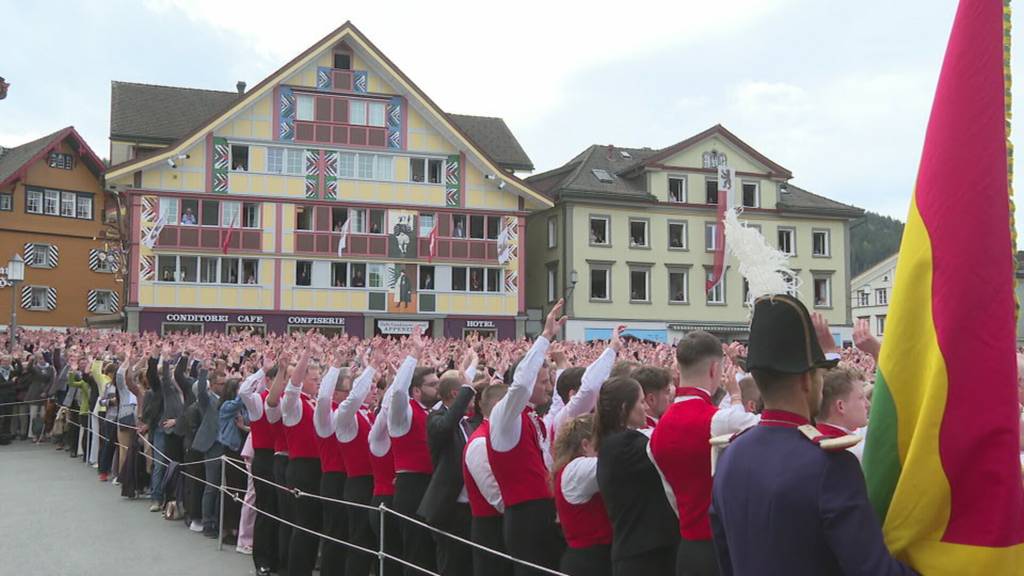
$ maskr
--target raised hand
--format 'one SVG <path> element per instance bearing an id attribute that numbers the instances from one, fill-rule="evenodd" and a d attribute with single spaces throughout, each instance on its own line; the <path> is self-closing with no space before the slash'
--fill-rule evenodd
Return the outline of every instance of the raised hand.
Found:
<path id="1" fill-rule="evenodd" d="M 881 343 L 871 334 L 869 321 L 864 319 L 857 320 L 853 334 L 853 340 L 856 348 L 869 355 L 877 362 L 880 352 Z"/>
<path id="2" fill-rule="evenodd" d="M 823 352 L 827 354 L 837 352 L 837 348 L 828 323 L 824 316 L 816 312 L 811 315 L 817 339 Z"/>
<path id="3" fill-rule="evenodd" d="M 423 329 L 421 325 L 417 324 L 413 327 L 409 340 L 409 344 L 411 347 L 410 355 L 418 359 L 419 359 L 423 352 L 425 345 L 422 336 Z"/>
<path id="4" fill-rule="evenodd" d="M 609 347 L 617 353 L 622 351 L 624 344 L 621 338 L 622 333 L 626 330 L 627 326 L 623 324 L 619 324 L 612 332 L 611 339 L 609 345 Z"/>
<path id="5" fill-rule="evenodd" d="M 567 320 L 567 316 L 563 315 L 562 312 L 565 303 L 563 298 L 556 303 L 549 312 L 546 318 L 542 336 L 549 340 L 553 340 L 561 329 L 565 324 Z"/>

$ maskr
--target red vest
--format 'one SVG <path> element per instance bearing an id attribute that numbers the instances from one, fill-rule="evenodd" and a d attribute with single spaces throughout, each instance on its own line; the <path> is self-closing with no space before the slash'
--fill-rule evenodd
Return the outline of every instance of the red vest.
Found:
<path id="1" fill-rule="evenodd" d="M 321 470 L 325 473 L 345 473 L 346 471 L 341 445 L 334 433 L 325 438 L 321 437 L 317 433 L 317 437 L 319 444 L 319 452 L 321 463 Z M 332 413 L 337 407 L 337 403 L 332 401 Z"/>
<path id="2" fill-rule="evenodd" d="M 250 431 L 252 438 L 252 446 L 254 450 L 267 449 L 274 449 L 275 437 L 274 426 L 267 419 L 265 410 L 259 419 L 250 420 Z M 258 395 L 262 403 L 270 391 L 264 391 Z"/>
<path id="3" fill-rule="evenodd" d="M 484 420 L 481 424 L 469 437 L 465 446 L 462 461 L 462 470 L 464 482 L 471 510 L 472 517 L 494 517 L 501 516 L 501 513 L 489 503 L 483 495 L 470 471 L 466 463 L 466 450 L 473 441 L 478 438 L 483 438 L 485 443 L 489 428 L 489 420 Z"/>
<path id="4" fill-rule="evenodd" d="M 610 545 L 612 541 L 612 526 L 600 492 L 595 493 L 587 503 L 577 505 L 569 503 L 564 497 L 562 490 L 562 482 L 563 468 L 556 476 L 554 490 L 556 508 L 566 541 L 571 548 L 580 549 L 601 545 Z"/>
<path id="5" fill-rule="evenodd" d="M 688 540 L 710 540 L 712 536 L 708 512 L 711 502 L 712 477 L 710 462 L 711 457 L 710 436 L 711 419 L 717 411 L 707 392 L 696 388 L 681 388 L 681 395 L 698 396 L 699 398 L 676 402 L 670 407 L 659 421 L 651 437 L 650 451 L 665 480 L 671 488 L 677 504 L 681 536 Z"/>
<path id="6" fill-rule="evenodd" d="M 531 408 L 526 408 L 521 415 L 521 430 L 519 443 L 512 449 L 507 452 L 499 452 L 493 449 L 490 434 L 487 435 L 488 459 L 506 507 L 529 501 L 552 498 L 548 470 L 545 464 L 539 436 L 545 432 Z"/>
<path id="7" fill-rule="evenodd" d="M 393 456 L 393 449 L 390 449 L 384 456 L 377 456 L 370 452 L 370 459 L 374 482 L 373 496 L 390 496 L 394 495 L 395 489 L 394 485 L 395 481 L 395 468 Z M 378 415 L 373 418 L 386 417 L 386 415 Z"/>
<path id="8" fill-rule="evenodd" d="M 274 449 L 275 453 L 287 453 L 288 451 L 287 438 L 285 434 L 285 428 L 282 420 L 281 419 L 271 425 L 274 441 Z"/>
<path id="9" fill-rule="evenodd" d="M 307 395 L 300 393 L 300 403 L 302 414 L 300 422 L 294 426 L 283 426 L 287 443 L 289 460 L 304 458 L 320 459 L 319 448 L 320 440 L 315 430 L 313 419 L 314 409 L 311 401 Z"/>
<path id="10" fill-rule="evenodd" d="M 373 473 L 369 448 L 368 437 L 371 426 L 368 417 L 360 410 L 355 416 L 358 427 L 358 431 L 355 437 L 349 442 L 341 442 L 340 447 L 348 477 L 356 477 L 369 476 Z"/>
<path id="11" fill-rule="evenodd" d="M 409 399 L 412 413 L 412 421 L 409 429 L 406 434 L 400 437 L 391 437 L 395 469 L 397 473 L 410 473 L 431 474 L 433 470 L 427 439 L 427 410 L 420 405 L 415 399 Z"/>

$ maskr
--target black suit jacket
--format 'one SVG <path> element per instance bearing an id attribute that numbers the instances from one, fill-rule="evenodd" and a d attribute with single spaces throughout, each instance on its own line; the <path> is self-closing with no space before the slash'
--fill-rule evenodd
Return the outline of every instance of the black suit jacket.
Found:
<path id="1" fill-rule="evenodd" d="M 474 389 L 464 385 L 460 390 L 455 400 L 450 407 L 444 407 L 430 414 L 427 421 L 427 438 L 434 470 L 430 481 L 417 513 L 433 526 L 444 526 L 454 518 L 455 505 L 459 494 L 463 488 L 462 461 L 463 452 L 466 442 L 460 423 L 474 395 Z"/>

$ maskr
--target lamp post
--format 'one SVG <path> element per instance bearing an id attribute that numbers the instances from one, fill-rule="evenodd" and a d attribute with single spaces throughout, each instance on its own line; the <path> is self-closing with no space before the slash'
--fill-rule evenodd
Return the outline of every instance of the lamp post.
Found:
<path id="1" fill-rule="evenodd" d="M 566 301 L 563 313 L 571 318 L 573 313 L 572 300 L 573 302 L 574 290 L 578 280 L 578 273 L 574 268 L 569 275 L 568 282 L 565 288 L 563 296 Z M 563 326 L 562 331 L 562 336 L 564 340 L 566 337 L 567 326 Z"/>
<path id="2" fill-rule="evenodd" d="M 11 287 L 12 297 L 11 320 L 9 331 L 9 349 L 13 352 L 16 341 L 17 320 L 16 316 L 17 304 L 17 284 L 24 279 L 24 261 L 21 255 L 17 253 L 8 261 L 7 274 L 7 279 Z"/>

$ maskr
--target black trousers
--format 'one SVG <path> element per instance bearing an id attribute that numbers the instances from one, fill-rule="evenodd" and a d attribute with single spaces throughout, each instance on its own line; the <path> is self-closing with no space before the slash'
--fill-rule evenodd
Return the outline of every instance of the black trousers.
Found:
<path id="1" fill-rule="evenodd" d="M 250 470 L 254 476 L 255 506 L 261 513 L 257 513 L 255 518 L 253 536 L 253 559 L 254 565 L 257 569 L 264 567 L 273 571 L 277 571 L 277 535 L 278 521 L 267 514 L 278 516 L 276 488 L 262 480 L 273 480 L 274 455 L 272 449 L 255 449 Z"/>
<path id="2" fill-rule="evenodd" d="M 223 531 L 225 535 L 225 543 L 232 544 L 237 544 L 237 537 L 243 502 L 247 488 L 247 481 L 246 472 L 233 464 L 223 463 L 226 486 L 229 490 L 221 495 L 224 500 L 224 524 Z M 227 447 L 223 456 L 235 460 L 242 460 L 240 453 Z"/>
<path id="3" fill-rule="evenodd" d="M 645 553 L 620 559 L 613 562 L 612 571 L 613 576 L 633 576 L 641 574 L 647 576 L 669 576 L 674 575 L 677 550 L 675 546 L 659 548 Z"/>
<path id="4" fill-rule="evenodd" d="M 436 571 L 435 545 L 430 530 L 405 520 L 402 524 L 403 555 L 406 561 L 431 571 Z M 423 496 L 428 486 L 431 475 L 414 473 L 398 473 L 396 477 L 394 503 L 394 510 L 402 515 L 415 518 L 421 521 L 425 521 L 417 512 Z M 419 576 L 423 573 L 411 567 L 406 566 L 403 573 L 407 576 Z"/>
<path id="5" fill-rule="evenodd" d="M 370 515 L 375 513 L 359 507 L 348 506 L 348 536 L 347 540 L 353 544 L 373 550 L 377 548 L 370 526 Z M 368 476 L 348 477 L 345 484 L 344 500 L 355 503 L 370 505 L 373 497 L 373 476 Z M 349 549 L 346 556 L 345 576 L 367 576 L 375 556 L 364 553 L 354 549 Z"/>
<path id="6" fill-rule="evenodd" d="M 553 499 L 542 499 L 529 501 L 506 507 L 504 518 L 504 533 L 506 549 L 511 556 L 548 568 L 557 569 L 565 546 L 564 537 L 556 522 L 556 513 Z M 516 576 L 527 576 L 541 573 L 518 563 L 515 568 Z"/>
<path id="7" fill-rule="evenodd" d="M 436 543 L 436 555 L 438 572 L 446 576 L 470 576 L 472 572 L 472 552 L 470 547 L 460 542 L 435 532 L 432 535 Z M 468 503 L 460 503 L 456 502 L 450 520 L 434 527 L 465 539 L 470 539 L 471 512 Z"/>
<path id="8" fill-rule="evenodd" d="M 347 541 L 348 535 L 348 512 L 343 504 L 325 501 L 320 501 L 322 509 L 322 523 L 323 533 L 338 540 Z M 320 571 L 321 576 L 332 576 L 346 574 L 345 569 L 348 547 L 325 538 L 322 541 L 322 551 Z M 341 500 L 344 496 L 344 492 L 347 481 L 346 474 L 339 472 L 325 472 L 321 474 L 320 485 L 320 496 Z"/>
<path id="9" fill-rule="evenodd" d="M 386 553 L 394 557 L 403 558 L 401 530 L 401 524 L 395 516 L 390 514 L 386 515 L 384 526 L 381 526 L 379 512 L 369 512 L 369 523 L 376 542 L 380 542 L 382 528 L 384 532 L 384 549 Z M 394 560 L 386 559 L 384 565 L 383 573 L 377 576 L 397 576 L 402 574 L 403 566 Z M 393 495 L 383 496 L 374 495 L 371 501 L 371 506 L 378 507 L 382 504 L 393 510 Z"/>
<path id="10" fill-rule="evenodd" d="M 289 554 L 293 529 L 288 524 L 278 523 L 278 569 L 280 573 L 287 574 L 289 565 Z M 294 509 L 295 499 L 290 491 L 275 488 L 276 492 L 278 516 L 283 520 L 290 522 L 294 521 Z M 273 474 L 274 482 L 280 486 L 288 486 L 287 472 L 289 465 L 289 459 L 287 454 L 279 453 L 274 455 L 273 468 Z"/>
<path id="11" fill-rule="evenodd" d="M 712 540 L 693 540 L 681 539 L 678 547 L 676 563 L 676 576 L 719 576 L 719 569 L 717 559 Z"/>
<path id="12" fill-rule="evenodd" d="M 491 517 L 473 517 L 471 523 L 471 541 L 493 550 L 505 552 L 504 533 L 503 525 L 504 521 L 503 516 L 493 516 Z M 476 548 L 472 551 L 473 572 L 474 576 L 513 576 L 513 564 L 501 557 Z"/>
<path id="13" fill-rule="evenodd" d="M 67 414 L 67 422 L 63 436 L 63 440 L 64 444 L 72 455 L 78 453 L 78 447 L 80 417 L 78 408 L 69 408 Z"/>
<path id="14" fill-rule="evenodd" d="M 600 545 L 584 548 L 577 548 L 567 547 L 561 558 L 560 571 L 570 576 L 611 576 L 612 572 L 611 563 L 611 549 L 610 545 Z"/>
<path id="15" fill-rule="evenodd" d="M 316 564 L 319 541 L 319 537 L 305 530 L 293 529 L 289 549 L 288 576 L 311 576 Z M 296 458 L 289 461 L 287 469 L 287 486 L 308 494 L 319 494 L 321 474 L 319 458 Z M 319 499 L 307 497 L 296 497 L 294 501 L 293 522 L 297 525 L 319 534 L 322 527 L 322 504 Z"/>
<path id="16" fill-rule="evenodd" d="M 205 466 L 202 464 L 193 464 L 204 459 L 204 453 L 190 449 L 186 452 L 185 463 L 186 461 L 184 472 L 190 475 L 184 477 L 185 491 L 185 502 L 186 514 L 190 521 L 202 522 L 202 499 L 205 487 L 200 481 L 193 478 L 205 479 Z"/>

